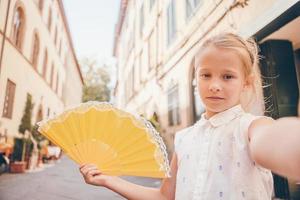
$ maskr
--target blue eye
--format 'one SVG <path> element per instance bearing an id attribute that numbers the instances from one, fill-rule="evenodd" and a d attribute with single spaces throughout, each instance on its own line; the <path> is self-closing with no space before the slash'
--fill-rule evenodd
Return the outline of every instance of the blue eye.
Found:
<path id="1" fill-rule="evenodd" d="M 222 77 L 226 80 L 228 80 L 234 78 L 234 76 L 230 75 L 225 75 Z"/>
<path id="2" fill-rule="evenodd" d="M 210 74 L 200 74 L 200 78 L 202 78 L 206 79 L 210 77 Z"/>

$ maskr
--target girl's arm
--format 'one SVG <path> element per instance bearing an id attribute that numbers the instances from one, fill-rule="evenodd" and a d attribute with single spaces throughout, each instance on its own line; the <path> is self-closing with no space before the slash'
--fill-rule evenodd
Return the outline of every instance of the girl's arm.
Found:
<path id="1" fill-rule="evenodd" d="M 95 165 L 84 165 L 80 167 L 80 170 L 85 179 L 86 183 L 98 186 L 103 186 L 119 194 L 127 199 L 134 200 L 154 200 L 152 199 L 159 200 L 169 200 L 174 199 L 175 194 L 175 190 L 177 167 L 177 159 L 176 154 L 174 154 L 171 163 L 171 175 L 172 177 L 164 179 L 162 183 L 161 188 L 154 188 L 141 186 L 127 181 L 117 177 L 110 176 L 104 175 L 99 171 Z"/>
<path id="2" fill-rule="evenodd" d="M 256 120 L 250 125 L 248 134 L 250 141 L 249 147 L 251 156 L 253 160 L 263 167 L 267 168 L 274 172 L 279 174 L 293 179 L 300 180 L 300 118 L 292 117 L 287 117 L 274 121 L 267 118 L 263 118 Z"/>

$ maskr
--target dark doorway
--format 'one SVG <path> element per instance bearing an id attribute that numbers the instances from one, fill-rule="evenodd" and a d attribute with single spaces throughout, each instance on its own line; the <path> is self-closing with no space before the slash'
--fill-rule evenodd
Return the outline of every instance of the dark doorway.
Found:
<path id="1" fill-rule="evenodd" d="M 293 47 L 291 42 L 287 40 L 269 40 L 260 44 L 261 54 L 263 56 L 260 67 L 262 75 L 264 88 L 265 107 L 266 109 L 265 115 L 270 116 L 276 119 L 287 116 L 297 116 L 297 109 L 299 94 L 299 88 L 297 78 L 296 67 L 295 63 Z M 298 193 L 297 189 L 291 191 L 291 188 L 296 185 L 290 183 L 287 179 L 274 174 L 274 183 L 275 195 L 277 198 L 290 199 L 294 199 L 298 198 L 296 193 Z"/>

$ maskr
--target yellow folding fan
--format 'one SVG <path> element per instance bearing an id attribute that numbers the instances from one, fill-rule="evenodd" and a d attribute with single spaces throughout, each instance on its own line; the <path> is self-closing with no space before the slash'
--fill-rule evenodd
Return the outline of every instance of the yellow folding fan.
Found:
<path id="1" fill-rule="evenodd" d="M 104 174 L 116 176 L 124 175 L 162 178 L 170 176 L 170 169 L 165 146 L 162 139 L 159 134 L 148 121 L 141 117 L 136 116 L 116 108 L 109 103 L 105 102 L 95 102 L 91 101 L 66 110 L 62 113 L 50 119 L 44 120 L 38 123 L 38 131 L 59 147 L 72 159 L 79 164 L 88 163 L 95 163 Z"/>

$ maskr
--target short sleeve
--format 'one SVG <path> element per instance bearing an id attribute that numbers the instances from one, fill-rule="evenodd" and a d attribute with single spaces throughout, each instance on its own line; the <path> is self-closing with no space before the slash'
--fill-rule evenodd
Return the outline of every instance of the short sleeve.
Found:
<path id="1" fill-rule="evenodd" d="M 253 121 L 254 121 L 261 118 L 267 118 L 272 119 L 272 118 L 265 116 L 256 116 L 251 114 L 247 114 L 243 116 L 241 120 L 241 124 L 240 128 L 242 129 L 241 131 L 243 134 L 243 139 L 246 146 L 250 145 L 249 144 L 249 139 L 248 134 L 249 128 Z"/>
<path id="2" fill-rule="evenodd" d="M 177 155 L 179 154 L 181 145 L 183 140 L 183 137 L 185 137 L 187 132 L 190 130 L 191 130 L 192 127 L 187 127 L 189 128 L 186 128 L 175 133 L 174 140 L 174 150 Z"/>

